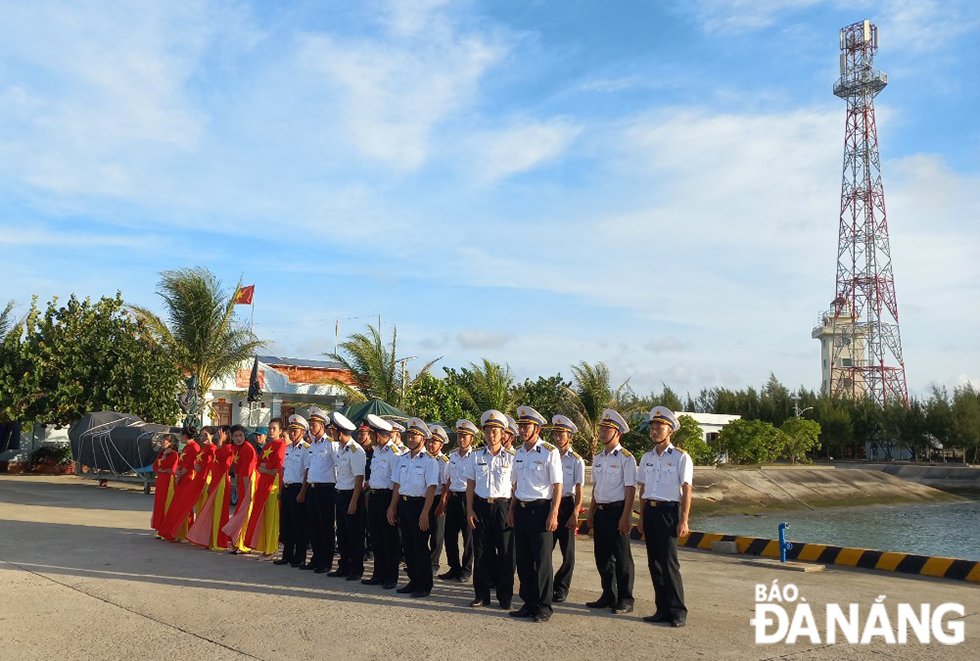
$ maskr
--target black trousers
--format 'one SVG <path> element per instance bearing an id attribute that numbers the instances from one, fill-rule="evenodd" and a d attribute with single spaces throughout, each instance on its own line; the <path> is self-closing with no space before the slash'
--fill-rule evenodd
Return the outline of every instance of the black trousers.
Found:
<path id="1" fill-rule="evenodd" d="M 509 498 L 496 499 L 493 503 L 478 497 L 474 497 L 474 512 L 477 518 L 477 523 L 473 533 L 474 570 L 473 581 L 476 598 L 481 599 L 486 603 L 490 602 L 490 584 L 494 583 L 498 601 L 503 604 L 509 604 L 513 596 L 515 562 L 514 547 L 512 539 L 513 530 L 507 524 L 507 516 L 509 508 Z"/>
<path id="2" fill-rule="evenodd" d="M 374 569 L 372 578 L 381 579 L 386 583 L 393 583 L 398 581 L 400 559 L 401 553 L 398 527 L 388 523 L 387 512 L 392 496 L 391 490 L 376 490 L 372 489 L 368 499 L 368 506 L 369 528 L 374 558 Z"/>
<path id="3" fill-rule="evenodd" d="M 433 584 L 433 575 L 431 563 L 431 553 L 429 547 L 429 532 L 420 530 L 419 520 L 424 509 L 424 497 L 417 498 L 401 498 L 398 505 L 398 521 L 401 534 L 402 548 L 409 580 L 409 585 L 419 591 L 431 591 Z"/>
<path id="4" fill-rule="evenodd" d="M 551 508 L 551 500 L 544 499 L 528 502 L 518 501 L 516 505 L 514 527 L 517 572 L 520 582 L 519 592 L 527 610 L 533 613 L 552 613 L 553 585 L 552 553 L 554 544 L 553 533 L 546 530 L 547 519 Z"/>
<path id="5" fill-rule="evenodd" d="M 343 571 L 349 576 L 361 577 L 364 570 L 364 544 L 366 513 L 366 499 L 362 491 L 358 499 L 356 511 L 353 515 L 347 513 L 353 496 L 353 490 L 336 490 L 337 531 L 338 548 L 340 556 L 338 568 Z"/>
<path id="6" fill-rule="evenodd" d="M 335 484 L 330 484 L 310 485 L 306 493 L 307 529 L 313 552 L 310 562 L 315 568 L 332 569 L 335 551 L 335 534 L 334 530 L 335 516 Z"/>
<path id="7" fill-rule="evenodd" d="M 642 514 L 649 569 L 653 582 L 655 593 L 656 613 L 668 615 L 674 619 L 685 618 L 688 612 L 684 602 L 683 588 L 677 551 L 677 532 L 679 512 L 676 504 L 653 507 L 644 502 Z"/>
<path id="8" fill-rule="evenodd" d="M 450 492 L 445 513 L 445 545 L 448 564 L 451 572 L 465 579 L 471 575 L 473 570 L 473 555 L 472 530 L 467 520 L 466 492 Z M 461 535 L 463 544 L 462 555 L 460 557 L 459 541 Z"/>
<path id="9" fill-rule="evenodd" d="M 594 556 L 601 583 L 602 591 L 600 601 L 608 603 L 612 606 L 621 605 L 632 605 L 634 601 L 633 592 L 635 569 L 631 551 L 629 534 L 620 534 L 619 523 L 624 511 L 624 502 L 597 505 L 594 514 Z"/>
<path id="10" fill-rule="evenodd" d="M 438 570 L 443 549 L 445 536 L 445 529 L 446 517 L 444 513 L 442 516 L 436 516 L 437 503 L 441 495 L 436 493 L 434 504 L 430 511 L 429 542 L 431 565 L 434 573 Z"/>
<path id="11" fill-rule="evenodd" d="M 575 550 L 576 530 L 567 528 L 567 521 L 573 515 L 575 507 L 575 496 L 569 495 L 562 498 L 560 502 L 558 517 L 558 527 L 554 535 L 553 549 L 555 545 L 559 546 L 563 560 L 554 577 L 554 594 L 566 596 L 570 589 L 575 561 Z"/>
<path id="12" fill-rule="evenodd" d="M 298 483 L 285 486 L 280 495 L 281 504 L 280 511 L 280 537 L 283 544 L 283 553 L 282 558 L 295 565 L 303 564 L 306 559 L 308 544 L 306 502 L 300 503 L 295 501 L 302 487 Z"/>

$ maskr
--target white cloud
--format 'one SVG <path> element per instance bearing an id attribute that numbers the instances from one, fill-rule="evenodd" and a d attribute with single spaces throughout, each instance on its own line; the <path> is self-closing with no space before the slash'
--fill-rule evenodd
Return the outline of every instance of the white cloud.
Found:
<path id="1" fill-rule="evenodd" d="M 828 0 L 697 0 L 694 4 L 696 17 L 702 22 L 705 29 L 710 32 L 741 31 L 761 28 L 771 25 L 780 15 L 821 4 Z"/>
<path id="2" fill-rule="evenodd" d="M 511 333 L 473 329 L 466 329 L 459 332 L 456 337 L 456 341 L 461 348 L 465 350 L 475 350 L 500 349 L 507 345 L 514 337 Z"/>
<path id="3" fill-rule="evenodd" d="M 476 154 L 474 161 L 478 178 L 484 183 L 491 183 L 505 177 L 529 171 L 546 162 L 556 159 L 569 145 L 581 131 L 580 127 L 565 119 L 554 119 L 548 121 L 528 120 L 513 127 L 484 133 L 475 137 L 473 150 Z"/>

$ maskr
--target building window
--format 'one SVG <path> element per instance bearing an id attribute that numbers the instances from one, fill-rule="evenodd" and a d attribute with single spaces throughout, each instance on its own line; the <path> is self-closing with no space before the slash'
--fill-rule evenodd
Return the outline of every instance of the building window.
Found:
<path id="1" fill-rule="evenodd" d="M 826 369 L 827 367 L 827 358 L 823 359 L 823 368 Z"/>
<path id="2" fill-rule="evenodd" d="M 852 359 L 850 358 L 842 358 L 841 361 L 843 367 L 852 367 L 853 363 Z"/>

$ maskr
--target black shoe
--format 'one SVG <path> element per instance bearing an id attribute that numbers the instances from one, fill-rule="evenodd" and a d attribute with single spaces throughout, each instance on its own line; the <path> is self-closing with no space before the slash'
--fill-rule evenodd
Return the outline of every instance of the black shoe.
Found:
<path id="1" fill-rule="evenodd" d="M 315 570 L 316 566 L 310 563 L 306 563 L 299 566 L 300 570 Z"/>
<path id="2" fill-rule="evenodd" d="M 301 570 L 304 566 L 304 563 L 290 563 L 290 566 L 293 568 L 301 568 Z"/>
<path id="3" fill-rule="evenodd" d="M 519 618 L 531 618 L 534 614 L 530 609 L 523 605 L 520 609 L 508 612 L 510 617 Z"/>
<path id="4" fill-rule="evenodd" d="M 499 602 L 500 606 L 503 610 L 510 610 L 512 606 L 512 600 L 505 600 Z"/>
<path id="5" fill-rule="evenodd" d="M 291 564 L 291 561 L 285 558 L 281 558 L 277 560 L 274 560 L 272 564 L 280 566 L 284 565 Z"/>
<path id="6" fill-rule="evenodd" d="M 451 570 L 438 576 L 439 579 L 448 580 L 456 580 L 460 577 L 455 571 Z"/>
<path id="7" fill-rule="evenodd" d="M 606 601 L 600 599 L 596 601 L 588 602 L 585 605 L 589 608 L 599 609 L 604 608 L 610 608 L 614 605 L 610 602 Z"/>
<path id="8" fill-rule="evenodd" d="M 678 618 L 671 621 L 671 626 L 675 628 L 680 628 L 686 626 L 686 618 Z"/>
<path id="9" fill-rule="evenodd" d="M 566 601 L 567 597 L 565 594 L 556 592 L 553 596 L 553 603 L 562 603 Z"/>
<path id="10" fill-rule="evenodd" d="M 613 614 L 622 614 L 629 613 L 633 612 L 634 608 L 632 604 L 621 604 L 614 606 L 611 610 Z"/>
<path id="11" fill-rule="evenodd" d="M 314 573 L 317 574 L 327 574 L 329 569 L 321 567 L 319 568 L 314 569 Z"/>
<path id="12" fill-rule="evenodd" d="M 547 622 L 551 617 L 551 613 L 546 611 L 542 612 L 534 614 L 533 621 L 536 623 Z"/>
<path id="13" fill-rule="evenodd" d="M 373 577 L 368 579 L 361 579 L 361 583 L 365 585 L 380 585 L 384 582 L 383 579 Z"/>
<path id="14" fill-rule="evenodd" d="M 336 569 L 327 573 L 328 577 L 345 577 L 348 575 L 346 570 Z"/>
<path id="15" fill-rule="evenodd" d="M 389 590 L 394 588 L 398 585 L 396 581 L 390 581 L 392 582 L 387 582 L 383 583 L 382 588 L 386 590 Z"/>
<path id="16" fill-rule="evenodd" d="M 407 584 L 401 588 L 397 588 L 396 592 L 400 594 L 410 594 L 416 590 L 411 584 Z"/>
<path id="17" fill-rule="evenodd" d="M 457 576 L 455 580 L 460 583 L 467 583 L 470 581 L 471 575 L 469 574 L 462 574 L 458 576 Z"/>
<path id="18" fill-rule="evenodd" d="M 642 618 L 644 622 L 651 623 L 662 623 L 671 621 L 671 619 L 668 615 L 661 613 L 655 613 L 654 615 L 646 616 Z"/>
<path id="19" fill-rule="evenodd" d="M 471 608 L 475 608 L 488 607 L 491 603 L 480 598 L 476 598 L 470 602 L 469 605 Z"/>
<path id="20" fill-rule="evenodd" d="M 427 597 L 431 594 L 429 590 L 416 590 L 411 593 L 410 597 L 415 598 L 422 598 Z"/>
<path id="21" fill-rule="evenodd" d="M 352 574 L 347 576 L 345 580 L 348 581 L 357 581 L 361 580 L 361 575 L 357 574 Z"/>

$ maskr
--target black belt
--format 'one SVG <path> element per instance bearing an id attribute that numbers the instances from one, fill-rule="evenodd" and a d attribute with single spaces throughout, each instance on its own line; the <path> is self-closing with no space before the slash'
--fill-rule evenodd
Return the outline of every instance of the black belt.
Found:
<path id="1" fill-rule="evenodd" d="M 653 507 L 676 507 L 679 503 L 676 501 L 660 501 L 651 499 L 645 500 L 646 506 Z"/>
<path id="2" fill-rule="evenodd" d="M 425 496 L 411 496 L 401 495 L 400 498 L 406 501 L 423 501 L 425 500 Z"/>
<path id="3" fill-rule="evenodd" d="M 598 509 L 621 507 L 625 505 L 624 501 L 614 501 L 616 502 L 604 503 L 596 503 L 597 510 Z"/>
<path id="4" fill-rule="evenodd" d="M 337 493 L 344 494 L 353 494 L 354 490 L 355 489 L 347 489 L 345 490 L 337 489 Z"/>
<path id="5" fill-rule="evenodd" d="M 499 502 L 510 501 L 510 497 L 498 497 L 484 498 L 479 496 L 475 496 L 478 501 L 487 502 L 485 503 L 491 504 Z"/>
<path id="6" fill-rule="evenodd" d="M 387 488 L 377 488 L 369 487 L 371 493 L 391 493 L 393 489 Z"/>
<path id="7" fill-rule="evenodd" d="M 461 497 L 465 497 L 466 493 L 466 491 L 465 490 L 461 491 L 456 491 L 450 490 L 449 494 L 451 497 L 456 496 Z"/>
<path id="8" fill-rule="evenodd" d="M 322 487 L 335 486 L 335 483 L 312 483 L 312 482 L 307 484 L 311 488 Z"/>
<path id="9" fill-rule="evenodd" d="M 293 487 L 302 486 L 302 482 L 295 482 L 291 483 L 283 483 L 283 487 L 285 488 L 289 488 Z"/>
<path id="10" fill-rule="evenodd" d="M 530 501 L 524 501 L 518 500 L 518 505 L 523 508 L 529 508 L 538 506 L 542 506 L 546 504 L 551 504 L 551 499 L 537 499 Z"/>

